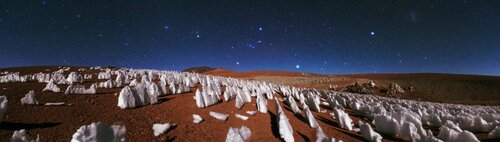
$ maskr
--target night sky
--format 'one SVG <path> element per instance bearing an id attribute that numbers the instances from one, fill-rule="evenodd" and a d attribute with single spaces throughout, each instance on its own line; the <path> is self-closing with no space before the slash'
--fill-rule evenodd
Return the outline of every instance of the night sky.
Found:
<path id="1" fill-rule="evenodd" d="M 0 2 L 0 68 L 18 66 L 47 65 L 62 65 L 113 66 L 135 68 L 145 68 L 179 70 L 195 66 L 221 67 L 238 71 L 263 70 L 279 70 L 334 74 L 369 73 L 401 73 L 426 72 L 495 75 L 500 77 L 500 0 L 317 0 L 313 1 L 229 0 L 218 1 L 206 0 L 195 1 L 185 0 L 174 1 L 118 0 L 114 1 L 100 0 L 85 2 L 81 1 L 29 0 L 5 0 Z"/>

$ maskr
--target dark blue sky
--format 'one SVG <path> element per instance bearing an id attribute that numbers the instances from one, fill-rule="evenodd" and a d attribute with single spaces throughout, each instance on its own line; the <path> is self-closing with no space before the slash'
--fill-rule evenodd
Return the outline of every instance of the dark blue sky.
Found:
<path id="1" fill-rule="evenodd" d="M 303 1 L 285 0 L 281 1 L 255 0 L 192 1 L 188 0 L 174 1 L 118 0 L 114 1 L 98 0 L 85 2 L 44 0 L 7 0 L 0 2 L 0 67 L 40 65 L 109 65 L 123 67 L 180 70 L 189 67 L 202 65 L 225 68 L 239 71 L 258 70 L 281 70 L 339 74 L 358 73 L 392 73 L 427 72 L 500 75 L 500 1 L 496 0 L 445 0 L 439 1 L 435 0 L 331 0 Z"/>

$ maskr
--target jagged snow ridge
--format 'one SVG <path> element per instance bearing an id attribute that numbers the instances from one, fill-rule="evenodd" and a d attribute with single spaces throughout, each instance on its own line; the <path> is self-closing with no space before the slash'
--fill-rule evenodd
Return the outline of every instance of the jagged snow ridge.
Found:
<path id="1" fill-rule="evenodd" d="M 398 135 L 400 130 L 400 126 L 398 122 L 393 118 L 385 115 L 378 115 L 374 117 L 375 130 L 376 130 L 381 133 L 386 134 L 393 137 Z"/>
<path id="2" fill-rule="evenodd" d="M 87 89 L 82 85 L 78 85 L 70 84 L 67 88 L 65 92 L 65 94 L 96 94 L 96 88 L 95 84 L 93 84 Z"/>
<path id="3" fill-rule="evenodd" d="M 470 132 L 466 130 L 465 130 L 457 136 L 456 140 L 460 141 L 469 142 L 480 142 L 473 133 Z"/>
<path id="4" fill-rule="evenodd" d="M 21 104 L 32 105 L 38 105 L 38 101 L 36 99 L 34 95 L 34 91 L 33 90 L 29 91 L 26 95 L 25 93 L 25 97 L 21 98 Z"/>
<path id="5" fill-rule="evenodd" d="M 156 137 L 161 135 L 170 129 L 171 127 L 176 126 L 176 124 L 172 124 L 168 123 L 160 124 L 156 123 L 154 124 L 153 124 L 152 128 L 154 132 L 154 136 L 156 136 Z"/>
<path id="6" fill-rule="evenodd" d="M 251 135 L 251 133 L 250 129 L 245 126 L 240 127 L 242 128 L 236 128 L 230 127 L 226 137 L 226 142 L 243 142 L 248 139 Z"/>
<path id="7" fill-rule="evenodd" d="M 347 113 L 340 109 L 334 108 L 334 114 L 335 118 L 339 124 L 341 128 L 346 129 L 350 131 L 352 130 L 352 120 L 348 115 Z"/>
<path id="8" fill-rule="evenodd" d="M 373 130 L 369 124 L 368 123 L 364 123 L 360 121 L 359 120 L 359 125 L 361 133 L 361 134 L 366 141 L 373 142 L 381 142 L 382 138 L 382 136 Z"/>
<path id="9" fill-rule="evenodd" d="M 158 102 L 158 93 L 154 91 L 150 93 L 149 94 L 145 84 L 141 83 L 137 83 L 132 89 L 128 86 L 124 87 L 121 91 L 119 95 L 118 101 L 118 105 L 121 109 L 132 108 L 133 108 L 150 104 L 154 104 Z"/>
<path id="10" fill-rule="evenodd" d="M 295 114 L 301 114 L 301 112 L 295 101 L 295 99 L 290 95 L 286 97 L 285 100 L 285 101 L 287 104 L 292 110 Z"/>
<path id="11" fill-rule="evenodd" d="M 56 93 L 60 92 L 60 88 L 55 84 L 54 84 L 53 80 L 51 80 L 47 83 L 46 87 L 41 91 L 51 91 Z"/>
<path id="12" fill-rule="evenodd" d="M 190 92 L 190 87 L 184 84 L 180 84 L 179 83 L 178 88 L 176 93 L 178 94 Z"/>
<path id="13" fill-rule="evenodd" d="M 413 123 L 409 123 L 405 121 L 402 126 L 401 128 L 400 137 L 407 141 L 412 141 L 420 139 L 420 135 L 417 131 L 417 129 Z"/>
<path id="14" fill-rule="evenodd" d="M 459 105 L 397 99 L 370 95 L 362 95 L 354 93 L 340 92 L 328 90 L 322 90 L 299 88 L 283 85 L 277 85 L 264 82 L 244 80 L 211 76 L 206 76 L 194 73 L 187 73 L 171 71 L 124 69 L 110 69 L 92 68 L 99 69 L 112 75 L 117 75 L 116 84 L 127 84 L 133 79 L 129 86 L 135 86 L 141 83 L 145 84 L 148 91 L 152 88 L 155 95 L 157 91 L 162 95 L 179 93 L 178 90 L 184 86 L 194 87 L 194 84 L 201 83 L 200 93 L 214 98 L 218 98 L 223 95 L 225 102 L 236 98 L 236 107 L 241 108 L 244 104 L 252 101 L 252 97 L 256 97 L 257 102 L 263 101 L 259 95 L 265 96 L 268 99 L 273 99 L 273 94 L 279 92 L 282 94 L 286 102 L 295 113 L 297 113 L 288 100 L 297 100 L 303 107 L 306 103 L 311 111 L 319 111 L 319 104 L 324 104 L 325 100 L 332 110 L 334 108 L 342 110 L 349 108 L 356 114 L 367 118 L 373 121 L 374 129 L 381 132 L 384 123 L 377 124 L 377 116 L 387 116 L 389 120 L 393 120 L 397 126 L 390 127 L 398 130 L 393 133 L 398 137 L 408 139 L 415 139 L 415 141 L 432 140 L 433 136 L 429 135 L 422 127 L 423 125 L 437 127 L 446 125 L 447 120 L 458 124 L 458 128 L 472 132 L 491 132 L 498 126 L 500 126 L 500 106 L 494 106 Z M 51 73 L 39 73 L 21 76 L 19 73 L 7 73 L 3 76 L 0 76 L 0 82 L 24 82 L 35 81 L 48 83 L 47 85 L 56 83 L 67 84 L 68 78 L 76 78 L 77 82 L 79 77 L 71 77 L 65 78 L 62 74 L 70 69 L 66 67 L 62 68 Z M 157 89 L 154 87 L 150 87 L 153 80 L 161 80 Z M 143 101 L 149 95 L 137 99 Z M 222 93 L 222 85 L 227 89 Z M 50 87 L 46 90 L 53 91 Z M 202 100 L 204 105 L 207 100 Z"/>
<path id="15" fill-rule="evenodd" d="M 288 120 L 288 119 L 284 113 L 278 100 L 279 99 L 275 99 L 276 111 L 276 117 L 278 124 L 279 128 L 279 132 L 282 139 L 287 142 L 294 142 L 293 131 L 293 130 Z"/>
<path id="16" fill-rule="evenodd" d="M 315 95 L 309 94 L 307 98 L 307 105 L 309 106 L 312 111 L 320 112 L 320 99 L 318 95 Z"/>
<path id="17" fill-rule="evenodd" d="M 219 102 L 220 99 L 218 95 L 211 93 L 213 91 L 207 91 L 211 89 L 205 88 L 201 92 L 198 88 L 195 93 L 195 97 L 196 105 L 200 108 L 202 108 L 210 106 L 215 104 Z"/>
<path id="18" fill-rule="evenodd" d="M 98 85 L 99 88 L 105 88 L 107 89 L 119 87 L 117 82 L 110 79 L 104 82 L 100 82 Z"/>
<path id="19" fill-rule="evenodd" d="M 488 134 L 488 138 L 494 139 L 499 138 L 500 138 L 500 126 L 498 126 Z"/>
<path id="20" fill-rule="evenodd" d="M 257 108 L 258 112 L 263 113 L 267 113 L 268 109 L 267 108 L 267 101 L 261 94 L 257 94 L 257 100 L 256 98 Z"/>
<path id="21" fill-rule="evenodd" d="M 324 133 L 321 127 L 318 126 L 316 129 L 316 138 L 317 136 L 316 142 L 335 142 L 335 140 L 332 136 L 331 138 L 327 136 Z M 341 139 L 340 142 L 342 142 Z"/>
<path id="22" fill-rule="evenodd" d="M 72 142 L 84 142 L 95 141 L 100 142 L 98 141 L 107 142 L 124 142 L 126 141 L 125 134 L 126 129 L 124 125 L 116 125 L 108 126 L 99 122 L 97 123 L 93 123 L 89 125 L 85 125 L 80 127 L 73 135 L 71 141 Z"/>
<path id="23" fill-rule="evenodd" d="M 417 139 L 413 141 L 420 142 L 443 142 L 442 140 L 438 139 L 437 138 L 433 136 L 433 134 L 431 130 L 428 130 L 426 134 L 425 135 L 421 135 L 420 139 Z"/>
<path id="24" fill-rule="evenodd" d="M 236 93 L 235 88 L 234 86 L 226 86 L 225 90 L 223 94 L 224 98 L 224 102 L 225 100 L 226 102 L 230 100 L 235 98 L 236 97 Z"/>
<path id="25" fill-rule="evenodd" d="M 304 110 L 306 114 L 307 120 L 308 118 L 309 126 L 312 128 L 317 128 L 318 126 L 318 124 L 315 118 L 314 117 L 314 116 L 311 111 L 310 111 L 308 106 L 306 105 L 304 108 Z"/>
<path id="26" fill-rule="evenodd" d="M 76 72 L 71 72 L 66 79 L 66 80 L 69 84 L 74 83 L 79 83 L 83 82 L 83 79 L 81 75 Z"/>
<path id="27" fill-rule="evenodd" d="M 235 101 L 235 107 L 239 109 L 241 109 L 245 103 L 243 100 L 242 95 L 241 97 L 240 93 L 237 93 Z"/>
<path id="28" fill-rule="evenodd" d="M 120 91 L 118 101 L 118 106 L 122 109 L 131 108 L 135 108 L 137 104 L 135 98 L 136 100 L 136 97 L 132 92 L 129 86 L 126 86 Z"/>
<path id="29" fill-rule="evenodd" d="M 0 96 L 0 122 L 2 122 L 2 120 L 7 108 L 7 103 L 8 101 L 6 96 Z"/>
<path id="30" fill-rule="evenodd" d="M 85 74 L 83 78 L 87 80 L 92 79 L 92 74 Z"/>
<path id="31" fill-rule="evenodd" d="M 38 142 L 39 140 L 39 135 L 37 135 L 37 139 L 33 140 L 31 138 L 27 133 L 25 129 L 20 129 L 22 130 L 18 130 L 14 131 L 13 135 L 12 136 L 10 141 L 13 142 Z"/>
<path id="32" fill-rule="evenodd" d="M 111 78 L 111 74 L 109 70 L 105 72 L 102 72 L 98 73 L 98 79 L 110 79 Z"/>

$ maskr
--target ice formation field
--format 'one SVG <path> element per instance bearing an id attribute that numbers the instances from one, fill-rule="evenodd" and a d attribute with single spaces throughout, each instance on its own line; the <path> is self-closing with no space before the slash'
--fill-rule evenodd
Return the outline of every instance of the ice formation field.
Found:
<path id="1" fill-rule="evenodd" d="M 252 80 L 246 80 L 182 72 L 155 70 L 93 67 L 87 68 L 57 67 L 36 72 L 24 73 L 5 71 L 0 77 L 0 89 L 3 88 L 0 98 L 0 129 L 1 139 L 24 140 L 47 141 L 90 141 L 94 140 L 113 141 L 156 141 L 160 140 L 189 141 L 288 141 L 407 141 L 428 142 L 451 141 L 494 141 L 500 139 L 500 106 L 461 105 L 398 99 L 365 94 L 360 94 L 308 88 L 301 88 Z"/>

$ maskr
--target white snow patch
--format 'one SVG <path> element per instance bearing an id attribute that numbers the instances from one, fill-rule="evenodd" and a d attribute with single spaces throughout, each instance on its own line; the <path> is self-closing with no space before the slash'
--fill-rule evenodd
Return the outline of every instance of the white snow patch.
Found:
<path id="1" fill-rule="evenodd" d="M 43 105 L 48 106 L 60 106 L 65 105 L 65 102 L 56 102 L 54 103 L 46 103 Z"/>
<path id="2" fill-rule="evenodd" d="M 76 82 L 80 83 L 83 82 L 83 79 L 81 75 L 75 72 L 71 72 L 66 79 L 66 81 L 70 83 L 70 84 L 73 83 L 78 83 Z"/>
<path id="3" fill-rule="evenodd" d="M 311 111 L 310 111 L 308 106 L 306 105 L 304 108 L 305 113 L 306 111 L 306 116 L 308 120 L 309 124 L 311 128 L 317 128 L 318 126 L 318 124 L 315 118 L 314 117 L 314 116 Z"/>
<path id="4" fill-rule="evenodd" d="M 366 141 L 375 142 L 381 142 L 382 138 L 382 136 L 373 130 L 369 124 L 367 123 L 362 123 L 360 120 L 359 123 L 361 134 Z"/>
<path id="5" fill-rule="evenodd" d="M 228 119 L 229 115 L 227 114 L 226 114 L 215 112 L 210 111 L 209 114 L 213 117 L 217 119 L 222 121 L 226 121 Z"/>
<path id="6" fill-rule="evenodd" d="M 136 96 L 134 96 L 130 88 L 130 87 L 127 86 L 123 88 L 119 94 L 118 101 L 118 105 L 121 109 L 132 108 L 136 107 L 137 104 L 135 98 L 136 100 Z"/>
<path id="7" fill-rule="evenodd" d="M 250 118 L 247 116 L 239 114 L 235 114 L 236 117 L 242 120 L 247 120 Z"/>
<path id="8" fill-rule="evenodd" d="M 193 122 L 197 124 L 201 123 L 203 120 L 203 119 L 200 115 L 194 114 L 193 115 Z"/>
<path id="9" fill-rule="evenodd" d="M 327 136 L 324 133 L 321 127 L 318 126 L 316 129 L 316 138 L 317 136 L 316 142 L 334 142 L 336 141 L 332 136 L 331 138 Z M 340 142 L 342 142 L 341 140 Z"/>
<path id="10" fill-rule="evenodd" d="M 177 125 L 175 124 L 166 123 L 162 124 L 155 123 L 152 128 L 154 132 L 154 136 L 156 136 L 156 137 L 161 135 L 171 128 L 171 127 Z"/>
<path id="11" fill-rule="evenodd" d="M 257 100 L 256 98 L 257 106 L 257 110 L 261 113 L 267 113 L 268 109 L 267 108 L 267 99 L 266 99 L 262 96 L 263 95 L 259 93 L 258 95 L 257 93 Z"/>
<path id="12" fill-rule="evenodd" d="M 398 135 L 400 130 L 400 126 L 398 122 L 393 118 L 385 115 L 376 115 L 374 118 L 375 130 L 379 131 L 378 132 L 386 134 L 392 136 L 396 136 Z"/>
<path id="13" fill-rule="evenodd" d="M 0 96 L 0 122 L 2 122 L 3 117 L 5 112 L 6 112 L 7 107 L 7 103 L 8 101 L 6 96 Z"/>
<path id="14" fill-rule="evenodd" d="M 203 91 L 200 91 L 198 88 L 195 93 L 195 97 L 196 105 L 200 108 L 208 107 L 209 106 L 213 105 L 219 102 L 219 98 L 217 94 L 210 93 L 208 93 L 213 91 L 208 91 L 208 87 L 204 87 Z"/>
<path id="15" fill-rule="evenodd" d="M 70 84 L 67 88 L 65 92 L 65 94 L 92 94 L 96 94 L 96 88 L 95 84 L 93 84 L 87 89 L 82 85 L 78 85 Z"/>
<path id="16" fill-rule="evenodd" d="M 60 88 L 55 84 L 54 85 L 53 80 L 51 80 L 47 83 L 46 87 L 41 91 L 51 91 L 56 93 L 60 92 Z"/>
<path id="17" fill-rule="evenodd" d="M 96 123 L 93 123 L 89 125 L 85 125 L 80 127 L 73 135 L 71 141 L 72 142 L 86 142 L 95 141 L 100 142 L 98 141 L 107 142 L 124 142 L 126 141 L 125 134 L 126 129 L 124 125 L 112 125 L 111 127 L 100 123 L 100 122 Z"/>
<path id="18" fill-rule="evenodd" d="M 251 135 L 251 133 L 250 129 L 245 126 L 240 127 L 242 128 L 236 128 L 230 127 L 226 137 L 226 142 L 243 142 L 248 139 Z"/>
<path id="19" fill-rule="evenodd" d="M 500 126 L 498 126 L 488 134 L 488 138 L 494 139 L 499 138 L 500 138 Z"/>
<path id="20" fill-rule="evenodd" d="M 38 101 L 36 99 L 34 95 L 34 91 L 33 90 L 29 91 L 26 95 L 25 93 L 25 97 L 21 98 L 21 104 L 26 105 L 24 104 L 29 105 L 38 105 Z"/>
<path id="21" fill-rule="evenodd" d="M 256 115 L 257 113 L 257 111 L 246 111 L 246 113 L 252 116 Z"/>
<path id="22" fill-rule="evenodd" d="M 473 133 L 470 132 L 466 130 L 463 131 L 463 132 L 458 135 L 457 139 L 458 141 L 469 142 L 480 142 Z"/>
<path id="23" fill-rule="evenodd" d="M 276 118 L 279 126 L 279 130 L 280 136 L 284 141 L 289 142 L 294 142 L 293 131 L 288 119 L 284 113 L 277 98 L 275 98 L 276 114 Z"/>
<path id="24" fill-rule="evenodd" d="M 350 131 L 352 130 L 352 120 L 347 113 L 340 109 L 334 108 L 334 111 L 335 119 L 338 121 L 341 128 L 346 129 Z"/>
<path id="25" fill-rule="evenodd" d="M 27 133 L 25 129 L 20 129 L 22 130 L 18 130 L 14 131 L 14 132 L 11 138 L 11 142 L 38 142 L 39 140 L 39 135 L 37 135 L 37 139 L 33 140 L 31 138 Z"/>

